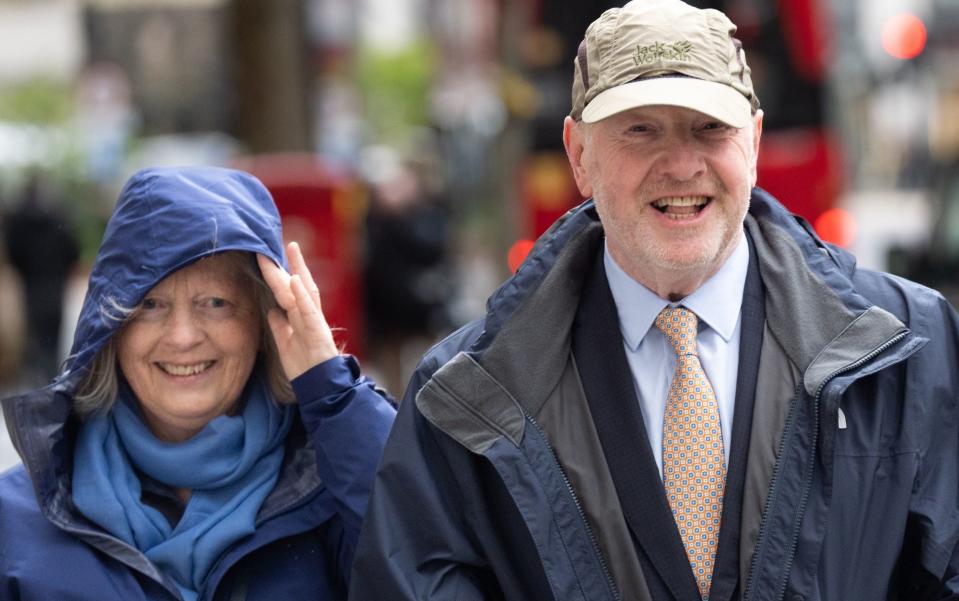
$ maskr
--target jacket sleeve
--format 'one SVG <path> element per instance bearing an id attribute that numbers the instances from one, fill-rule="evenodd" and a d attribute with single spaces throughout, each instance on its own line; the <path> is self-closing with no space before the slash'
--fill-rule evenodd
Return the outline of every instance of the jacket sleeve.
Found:
<path id="1" fill-rule="evenodd" d="M 297 399 L 301 418 L 315 450 L 319 475 L 327 489 L 333 497 L 343 524 L 340 561 L 347 574 L 366 510 L 376 469 L 396 413 L 393 405 L 382 391 L 376 388 L 372 380 L 360 375 L 359 364 L 351 356 L 337 356 L 318 365 L 291 381 Z"/>
<path id="2" fill-rule="evenodd" d="M 921 352 L 922 377 L 913 377 L 909 387 L 919 392 L 913 394 L 921 409 L 922 423 L 919 472 L 913 490 L 910 521 L 914 526 L 922 572 L 908 586 L 914 591 L 922 590 L 923 594 L 910 597 L 939 601 L 952 600 L 959 601 L 959 317 L 943 298 L 938 296 L 939 306 L 926 311 L 920 320 L 928 320 L 926 331 L 930 341 Z"/>
<path id="3" fill-rule="evenodd" d="M 414 396 L 429 376 L 417 371 L 402 403 L 379 470 L 353 567 L 349 599 L 359 601 L 382 599 L 398 600 L 477 600 L 502 598 L 501 594 L 484 591 L 485 563 L 464 520 L 465 501 L 456 483 L 438 434 L 417 409 Z"/>

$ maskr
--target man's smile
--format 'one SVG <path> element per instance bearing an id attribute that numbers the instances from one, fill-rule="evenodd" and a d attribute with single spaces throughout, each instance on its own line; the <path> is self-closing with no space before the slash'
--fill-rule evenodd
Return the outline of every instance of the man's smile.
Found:
<path id="1" fill-rule="evenodd" d="M 711 197 L 705 196 L 681 196 L 677 197 L 667 197 L 661 198 L 652 202 L 653 207 L 670 218 L 673 219 L 683 219 L 698 214 L 711 201 Z"/>

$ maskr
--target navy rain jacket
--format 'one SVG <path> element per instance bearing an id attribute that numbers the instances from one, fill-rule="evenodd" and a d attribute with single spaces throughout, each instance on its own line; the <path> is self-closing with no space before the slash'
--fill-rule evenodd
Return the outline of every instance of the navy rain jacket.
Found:
<path id="1" fill-rule="evenodd" d="M 70 358 L 55 382 L 45 388 L 3 401 L 4 415 L 23 464 L 0 476 L 0 599 L 7 601 L 122 601 L 179 599 L 176 589 L 143 554 L 86 520 L 71 503 L 72 454 L 78 423 L 71 410 L 73 395 L 95 356 L 121 323 L 115 307 L 135 307 L 149 289 L 170 273 L 202 257 L 232 249 L 260 253 L 286 267 L 280 232 L 280 220 L 270 195 L 258 181 L 245 173 L 215 168 L 150 169 L 136 174 L 122 191 L 91 274 Z M 285 458 L 277 484 L 260 509 L 255 533 L 226 550 L 200 592 L 200 600 L 342 599 L 373 476 L 395 412 L 351 358 L 330 359 L 294 380 L 299 415 L 287 438 Z"/>
<path id="2" fill-rule="evenodd" d="M 852 256 L 819 240 L 811 229 L 762 190 L 755 189 L 745 224 L 754 245 L 765 291 L 765 322 L 743 497 L 738 589 L 746 601 L 959 600 L 959 317 L 937 292 L 893 276 L 856 268 Z M 414 374 L 380 465 L 356 557 L 350 599 L 576 601 L 673 599 L 669 592 L 654 598 L 634 569 L 616 573 L 637 537 L 633 522 L 623 534 L 624 545 L 604 555 L 596 535 L 618 528 L 610 513 L 589 524 L 584 509 L 606 505 L 610 488 L 575 489 L 568 461 L 594 467 L 589 455 L 603 452 L 589 443 L 590 415 L 572 412 L 583 392 L 578 373 L 571 367 L 571 336 L 581 287 L 602 246 L 602 228 L 591 201 L 570 212 L 542 237 L 517 273 L 490 298 L 486 318 L 466 326 L 430 350 Z M 551 439 L 539 419 L 545 414 L 577 421 Z M 622 348 L 616 339 L 598 345 L 611 354 Z"/>

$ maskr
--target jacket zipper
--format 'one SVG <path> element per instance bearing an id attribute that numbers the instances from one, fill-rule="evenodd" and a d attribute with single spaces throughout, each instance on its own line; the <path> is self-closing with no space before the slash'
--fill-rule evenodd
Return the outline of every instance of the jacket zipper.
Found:
<path id="1" fill-rule="evenodd" d="M 568 478 L 559 461 L 554 449 L 542 429 L 531 415 L 524 408 L 523 412 L 526 418 L 538 432 L 546 445 L 572 499 L 580 517 L 601 567 L 612 595 L 616 601 L 620 601 L 620 596 L 595 536 L 579 500 Z"/>
<path id="2" fill-rule="evenodd" d="M 867 363 L 906 337 L 907 332 L 901 332 L 856 362 L 838 369 L 833 372 L 819 384 L 814 396 L 813 413 L 812 457 L 804 480 L 805 484 L 797 515 L 797 522 L 793 529 L 793 536 L 790 544 L 789 551 L 785 565 L 784 576 L 777 595 L 781 600 L 784 596 L 789 574 L 795 558 L 799 535 L 799 525 L 798 521 L 804 514 L 809 495 L 810 487 L 808 483 L 811 479 L 814 463 L 816 446 L 818 442 L 819 416 L 819 406 L 823 390 L 829 382 L 839 375 L 856 369 Z"/>
<path id="3" fill-rule="evenodd" d="M 813 428 L 811 450 L 812 455 L 804 477 L 804 486 L 797 513 L 797 520 L 794 526 L 782 580 L 774 597 L 776 599 L 783 599 L 798 545 L 799 532 L 799 526 L 807 505 L 810 487 L 809 482 L 814 468 L 816 447 L 818 443 L 819 417 L 819 406 L 823 390 L 833 379 L 839 375 L 856 369 L 867 363 L 899 342 L 906 337 L 908 332 L 904 331 L 894 336 L 862 358 L 851 364 L 842 367 L 829 374 L 818 386 L 813 397 Z M 757 562 L 753 560 L 743 600 L 750 601 L 754 582 Z M 774 495 L 770 494 L 767 497 L 757 540 L 762 540 L 766 526 L 770 501 Z M 781 465 L 777 465 L 773 478 L 770 489 L 774 490 L 777 483 Z M 787 424 L 786 432 L 791 424 Z"/>
<path id="4" fill-rule="evenodd" d="M 783 466 L 782 462 L 777 462 L 770 484 L 770 493 L 766 497 L 764 504 L 760 526 L 757 536 L 757 541 L 763 541 L 768 522 L 767 521 L 772 500 L 775 495 L 771 494 L 776 490 Z M 758 548 L 758 544 L 752 559 L 747 582 L 743 597 L 743 601 L 751 601 L 755 578 L 756 567 L 759 563 L 756 559 L 755 553 Z M 783 437 L 791 430 L 794 419 L 794 412 L 790 410 L 783 432 Z M 798 399 L 802 389 L 802 385 L 800 382 L 793 397 Z"/>

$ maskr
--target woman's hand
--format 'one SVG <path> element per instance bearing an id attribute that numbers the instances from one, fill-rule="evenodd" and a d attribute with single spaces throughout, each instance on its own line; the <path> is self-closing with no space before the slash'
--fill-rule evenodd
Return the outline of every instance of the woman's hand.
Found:
<path id="1" fill-rule="evenodd" d="M 291 381 L 314 366 L 339 354 L 330 328 L 322 311 L 319 291 L 305 262 L 297 242 L 290 242 L 286 248 L 292 274 L 287 273 L 263 255 L 257 255 L 259 267 L 277 302 L 287 315 L 276 309 L 271 310 L 268 316 L 269 323 L 285 373 Z"/>

